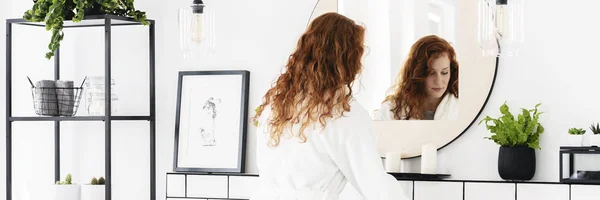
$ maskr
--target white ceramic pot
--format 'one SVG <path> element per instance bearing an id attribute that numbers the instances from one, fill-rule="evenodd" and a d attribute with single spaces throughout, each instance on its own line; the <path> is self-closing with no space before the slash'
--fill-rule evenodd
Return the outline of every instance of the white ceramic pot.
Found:
<path id="1" fill-rule="evenodd" d="M 104 200 L 105 198 L 105 185 L 83 185 L 81 189 L 81 200 Z"/>
<path id="2" fill-rule="evenodd" d="M 600 148 L 600 134 L 589 134 L 589 140 L 590 146 L 599 146 Z"/>
<path id="3" fill-rule="evenodd" d="M 579 147 L 584 146 L 584 136 L 586 135 L 568 135 L 567 140 L 567 144 L 566 142 L 565 146 Z"/>
<path id="4" fill-rule="evenodd" d="M 80 200 L 80 186 L 78 185 L 54 185 L 53 194 L 54 200 Z"/>

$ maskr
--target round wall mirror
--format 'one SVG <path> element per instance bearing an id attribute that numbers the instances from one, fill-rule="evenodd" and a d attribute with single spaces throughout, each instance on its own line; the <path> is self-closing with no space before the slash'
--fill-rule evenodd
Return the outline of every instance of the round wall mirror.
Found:
<path id="1" fill-rule="evenodd" d="M 363 73 L 355 86 L 356 98 L 372 115 L 378 140 L 379 151 L 383 155 L 389 152 L 401 152 L 403 158 L 413 158 L 421 155 L 421 147 L 431 143 L 440 149 L 448 145 L 466 132 L 470 126 L 478 124 L 477 119 L 486 104 L 494 84 L 497 68 L 497 57 L 484 57 L 478 42 L 478 3 L 468 0 L 405 0 L 383 1 L 335 0 L 321 0 L 316 3 L 309 22 L 325 12 L 337 12 L 355 20 L 367 28 L 365 42 L 367 50 L 363 59 Z M 441 44 L 448 44 L 455 53 L 455 60 L 446 54 L 438 56 L 431 54 Z M 412 110 L 419 112 L 408 112 Z"/>

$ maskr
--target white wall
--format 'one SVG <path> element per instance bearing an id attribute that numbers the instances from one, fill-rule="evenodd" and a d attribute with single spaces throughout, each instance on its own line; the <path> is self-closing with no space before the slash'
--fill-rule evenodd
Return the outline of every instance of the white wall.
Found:
<path id="1" fill-rule="evenodd" d="M 600 113 L 597 75 L 600 71 L 596 65 L 596 47 L 600 45 L 600 28 L 593 25 L 600 15 L 590 1 L 578 0 L 567 3 L 552 1 L 525 1 L 525 42 L 520 57 L 502 59 L 495 89 L 481 117 L 489 114 L 498 116 L 497 108 L 506 100 L 512 107 L 530 107 L 541 101 L 545 112 L 541 121 L 547 129 L 541 139 L 542 151 L 538 151 L 538 165 L 535 180 L 556 181 L 558 169 L 557 149 L 562 137 L 570 127 L 587 127 L 591 122 L 600 121 Z M 197 62 L 183 61 L 178 51 L 176 9 L 187 5 L 187 1 L 154 2 L 138 0 L 135 5 L 149 12 L 149 17 L 157 20 L 157 142 L 157 198 L 164 199 L 165 172 L 172 170 L 173 135 L 175 114 L 177 71 L 183 70 L 228 69 L 246 69 L 251 71 L 250 114 L 284 64 L 287 56 L 294 46 L 316 1 L 283 1 L 271 0 L 226 2 L 213 0 L 205 1 L 217 9 L 218 40 L 217 53 L 213 59 L 198 58 Z M 114 194 L 115 199 L 147 199 L 147 126 L 143 121 L 132 125 L 114 124 L 113 145 L 115 149 L 113 156 L 115 188 L 121 186 Z M 496 162 L 498 148 L 493 142 L 481 139 L 489 133 L 483 126 L 473 126 L 460 138 L 439 153 L 440 167 L 450 171 L 456 179 L 499 179 Z M 50 124 L 37 129 L 24 124 L 20 125 L 14 148 L 15 169 L 22 170 L 13 174 L 15 195 L 20 194 L 25 200 L 28 186 L 24 183 L 42 180 L 41 184 L 52 184 L 53 174 L 52 146 Z M 65 123 L 64 127 L 63 172 L 72 172 L 76 182 L 87 182 L 89 177 L 103 172 L 102 128 L 100 124 Z M 14 91 L 19 92 L 14 111 L 25 115 L 30 109 L 30 97 L 23 79 L 25 75 L 51 79 L 51 62 L 42 59 L 49 36 L 37 37 L 44 32 L 18 35 L 14 50 L 20 50 L 14 61 L 15 67 Z M 101 31 L 76 31 L 65 36 L 63 59 L 66 70 L 70 68 L 74 73 L 64 71 L 63 77 L 79 80 L 85 74 L 101 74 L 102 47 Z M 147 32 L 141 28 L 115 30 L 114 47 L 118 49 L 115 53 L 115 73 L 140 76 L 131 81 L 145 82 Z M 135 99 L 138 94 L 144 95 L 144 91 L 136 91 L 137 85 L 123 85 L 127 77 L 121 76 L 117 83 L 125 113 L 143 114 L 147 104 L 136 105 L 128 102 L 146 102 L 146 99 Z M 1 19 L 19 17 L 31 5 L 30 1 L 12 1 L 0 2 L 0 15 Z M 249 126 L 247 165 L 248 172 L 256 172 L 254 128 Z M 5 47 L 0 49 L 0 62 L 4 63 Z M 4 95 L 5 83 L 4 78 L 0 82 L 0 91 Z M 86 170 L 88 160 L 98 164 Z M 4 148 L 0 148 L 0 158 L 4 164 Z M 3 177 L 0 181 L 1 192 L 6 187 Z M 5 114 L 0 114 L 0 120 L 4 121 Z M 75 46 L 76 42 L 88 47 Z M 4 77 L 4 70 L 0 70 L 0 76 Z M 0 98 L 0 104 L 4 105 L 4 98 Z M 2 164 L 0 170 L 4 171 L 6 165 Z M 71 154 L 66 150 L 80 151 Z M 5 142 L 3 137 L 0 141 L 3 147 Z M 35 186 L 35 194 L 41 194 Z M 0 33 L 5 33 L 3 24 Z M 0 106 L 3 113 L 5 106 Z M 4 39 L 0 43 L 4 47 Z"/>

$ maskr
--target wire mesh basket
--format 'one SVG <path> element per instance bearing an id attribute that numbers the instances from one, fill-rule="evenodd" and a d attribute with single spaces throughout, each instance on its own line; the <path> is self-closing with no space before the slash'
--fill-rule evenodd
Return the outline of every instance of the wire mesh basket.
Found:
<path id="1" fill-rule="evenodd" d="M 77 112 L 80 102 L 83 90 L 83 86 L 77 87 L 73 87 L 73 81 L 62 81 L 44 80 L 38 81 L 36 85 L 28 78 L 32 86 L 31 90 L 32 94 L 35 113 L 41 116 L 74 116 Z"/>

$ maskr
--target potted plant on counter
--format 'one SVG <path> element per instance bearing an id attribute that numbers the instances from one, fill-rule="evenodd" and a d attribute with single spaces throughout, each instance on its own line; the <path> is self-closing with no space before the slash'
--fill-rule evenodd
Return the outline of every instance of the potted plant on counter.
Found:
<path id="1" fill-rule="evenodd" d="M 82 186 L 81 195 L 81 200 L 104 200 L 105 198 L 105 179 L 102 177 L 99 178 L 93 177 L 89 184 L 84 185 Z"/>
<path id="2" fill-rule="evenodd" d="M 497 118 L 486 116 L 479 124 L 485 122 L 487 130 L 492 133 L 491 137 L 485 137 L 485 139 L 493 140 L 496 144 L 500 145 L 498 160 L 498 171 L 501 178 L 507 180 L 531 180 L 535 174 L 536 168 L 536 158 L 535 149 L 541 149 L 539 144 L 540 136 L 544 131 L 544 127 L 538 122 L 540 115 L 544 112 L 538 112 L 538 107 L 542 104 L 538 104 L 532 109 L 528 109 L 522 108 L 520 114 L 516 117 L 511 113 L 506 102 L 500 108 L 501 116 Z"/>
<path id="3" fill-rule="evenodd" d="M 584 140 L 584 136 L 586 132 L 587 131 L 582 129 L 584 128 L 577 128 L 573 127 L 575 128 L 570 128 L 568 131 L 569 136 L 568 138 L 568 142 L 570 146 L 583 146 Z"/>
<path id="4" fill-rule="evenodd" d="M 72 178 L 71 174 L 67 174 L 67 175 L 64 181 L 57 181 L 55 185 L 54 186 L 54 200 L 79 200 L 80 198 L 80 186 L 72 183 Z"/>
<path id="5" fill-rule="evenodd" d="M 600 146 L 600 123 L 595 123 L 597 124 L 592 124 L 590 127 L 591 132 L 594 134 L 590 135 L 590 145 L 595 146 Z"/>

